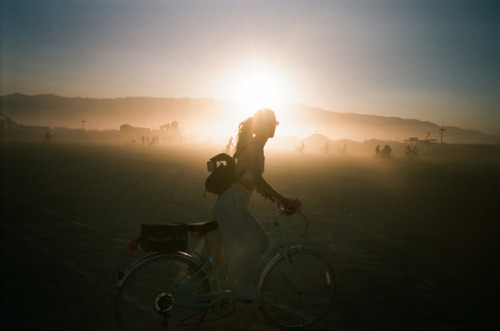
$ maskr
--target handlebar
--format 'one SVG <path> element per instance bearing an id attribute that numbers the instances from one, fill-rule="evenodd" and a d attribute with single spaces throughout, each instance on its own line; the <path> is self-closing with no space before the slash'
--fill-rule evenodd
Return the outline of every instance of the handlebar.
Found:
<path id="1" fill-rule="evenodd" d="M 289 207 L 286 207 L 277 202 L 277 206 L 283 214 L 287 215 L 291 215 L 300 212 L 303 206 L 303 202 L 300 199 L 296 198 L 291 198 L 290 201 L 291 202 Z"/>

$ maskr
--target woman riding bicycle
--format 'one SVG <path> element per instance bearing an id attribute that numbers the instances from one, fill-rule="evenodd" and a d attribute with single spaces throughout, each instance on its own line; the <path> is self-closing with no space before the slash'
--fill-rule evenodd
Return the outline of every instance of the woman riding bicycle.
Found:
<path id="1" fill-rule="evenodd" d="M 291 200 L 286 198 L 276 191 L 263 177 L 265 159 L 264 154 L 264 147 L 269 138 L 273 138 L 278 124 L 274 112 L 270 109 L 260 109 L 251 117 L 239 124 L 239 130 L 234 157 L 236 161 L 236 173 L 239 177 L 233 185 L 219 196 L 213 208 L 213 218 L 218 224 L 218 232 L 208 238 L 210 249 L 213 255 L 220 255 L 224 252 L 230 267 L 230 275 L 233 281 L 238 285 L 233 291 L 233 295 L 245 299 L 261 299 L 264 295 L 250 287 L 250 278 L 263 253 L 267 250 L 269 243 L 268 235 L 262 226 L 249 210 L 248 206 L 252 192 L 255 190 L 266 198 L 277 202 L 286 207 L 291 206 Z"/>

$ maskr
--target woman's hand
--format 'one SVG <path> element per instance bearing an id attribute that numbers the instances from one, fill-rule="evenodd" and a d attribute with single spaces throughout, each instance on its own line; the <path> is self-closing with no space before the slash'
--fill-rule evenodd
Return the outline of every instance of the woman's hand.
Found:
<path id="1" fill-rule="evenodd" d="M 292 206 L 292 200 L 284 197 L 280 197 L 278 201 L 279 204 L 283 207 L 287 209 L 291 208 Z"/>
<path id="2" fill-rule="evenodd" d="M 282 207 L 285 214 L 290 215 L 294 214 L 302 209 L 303 203 L 300 199 L 296 198 L 289 199 L 282 197 L 279 203 Z"/>

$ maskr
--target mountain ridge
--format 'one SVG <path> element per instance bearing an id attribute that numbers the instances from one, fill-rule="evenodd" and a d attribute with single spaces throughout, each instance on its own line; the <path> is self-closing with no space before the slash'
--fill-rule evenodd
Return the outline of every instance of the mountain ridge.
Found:
<path id="1" fill-rule="evenodd" d="M 233 124 L 245 119 L 237 116 L 234 111 L 237 106 L 234 102 L 209 98 L 162 98 L 142 96 L 134 97 L 108 98 L 65 97 L 52 94 L 44 94 L 31 96 L 19 93 L 0 96 L 0 112 L 20 124 L 75 128 L 80 127 L 83 120 L 97 130 L 118 129 L 121 124 L 128 124 L 145 127 L 157 127 L 175 120 L 191 132 L 211 131 L 225 133 L 238 126 Z M 370 139 L 401 140 L 413 137 L 438 139 L 440 126 L 429 121 L 365 114 L 335 112 L 302 104 L 287 104 L 275 108 L 278 113 L 291 115 L 279 119 L 284 128 L 293 128 L 294 135 L 303 137 L 315 133 L 320 133 L 332 139 L 349 139 L 361 141 Z M 476 130 L 470 130 L 457 127 L 446 126 L 445 141 L 456 143 L 500 144 L 500 135 L 488 135 Z"/>

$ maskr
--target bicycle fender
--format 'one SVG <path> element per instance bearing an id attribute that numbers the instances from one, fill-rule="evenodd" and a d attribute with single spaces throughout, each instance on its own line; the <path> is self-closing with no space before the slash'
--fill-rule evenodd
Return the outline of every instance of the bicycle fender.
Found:
<path id="1" fill-rule="evenodd" d="M 197 265 L 199 265 L 199 261 L 197 261 L 194 257 L 189 254 L 188 253 L 179 251 L 179 252 L 175 253 L 161 254 L 155 254 L 149 255 L 142 259 L 136 262 L 126 269 L 116 286 L 118 288 L 120 288 L 125 282 L 128 276 L 137 268 L 143 264 L 161 256 L 174 255 L 180 255 L 185 258 L 189 260 Z"/>
<path id="2" fill-rule="evenodd" d="M 284 256 L 284 252 L 281 252 L 276 255 L 267 263 L 260 276 L 257 288 L 260 290 L 262 286 L 264 280 L 271 268 Z M 305 249 L 305 245 L 297 245 L 289 248 L 284 251 L 288 254 L 296 251 L 300 251 Z"/>

